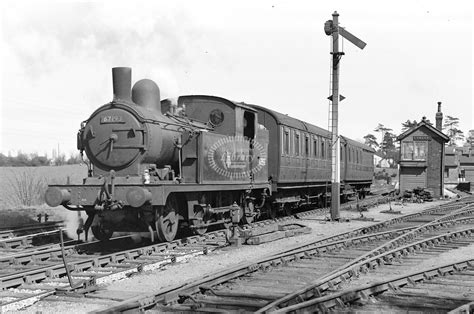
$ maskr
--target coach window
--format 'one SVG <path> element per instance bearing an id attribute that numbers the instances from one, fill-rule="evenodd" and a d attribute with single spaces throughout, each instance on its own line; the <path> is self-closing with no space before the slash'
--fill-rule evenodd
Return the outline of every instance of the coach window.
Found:
<path id="1" fill-rule="evenodd" d="M 305 156 L 309 156 L 309 139 L 308 135 L 305 134 Z"/>
<path id="2" fill-rule="evenodd" d="M 317 155 L 317 142 L 316 138 L 313 138 L 313 155 L 316 159 Z"/>
<path id="3" fill-rule="evenodd" d="M 290 151 L 290 139 L 289 132 L 288 130 L 284 130 L 284 154 L 289 155 Z"/>
<path id="4" fill-rule="evenodd" d="M 325 158 L 325 144 L 323 139 L 321 139 L 321 157 L 322 159 Z"/>
<path id="5" fill-rule="evenodd" d="M 300 155 L 300 136 L 299 134 L 295 132 L 295 155 L 298 156 Z"/>
<path id="6" fill-rule="evenodd" d="M 330 159 L 331 157 L 331 147 L 330 144 L 332 143 L 328 140 L 324 141 L 326 142 L 325 147 L 326 151 L 325 152 L 326 159 Z"/>
<path id="7" fill-rule="evenodd" d="M 343 160 L 342 155 L 343 153 L 342 146 L 340 146 L 340 161 L 342 161 Z"/>

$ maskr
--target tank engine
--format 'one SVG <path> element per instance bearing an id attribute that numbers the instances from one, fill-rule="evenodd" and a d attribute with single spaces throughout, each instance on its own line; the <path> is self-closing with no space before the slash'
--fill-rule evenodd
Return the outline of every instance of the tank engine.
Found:
<path id="1" fill-rule="evenodd" d="M 52 185 L 46 190 L 45 199 L 50 206 L 62 205 L 71 210 L 85 211 L 88 216 L 84 228 L 86 232 L 90 227 L 96 239 L 108 240 L 114 231 L 136 232 L 149 231 L 153 242 L 155 231 L 160 241 L 174 240 L 180 224 L 198 234 L 206 231 L 208 226 L 242 220 L 251 222 L 257 215 L 268 197 L 269 187 L 266 168 L 266 157 L 268 141 L 268 132 L 258 124 L 255 109 L 217 97 L 207 96 L 188 96 L 160 101 L 160 90 L 153 81 L 146 79 L 138 81 L 131 90 L 131 68 L 112 68 L 114 97 L 111 102 L 100 107 L 82 124 L 77 137 L 78 149 L 86 154 L 91 163 L 88 174 L 82 185 Z"/>

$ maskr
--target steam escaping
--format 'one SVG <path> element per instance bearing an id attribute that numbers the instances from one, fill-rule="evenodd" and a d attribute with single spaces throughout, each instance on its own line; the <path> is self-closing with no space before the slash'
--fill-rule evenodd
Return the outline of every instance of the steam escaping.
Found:
<path id="1" fill-rule="evenodd" d="M 64 230 L 67 235 L 69 238 L 77 240 L 78 236 L 77 234 L 77 230 L 80 224 L 79 222 L 81 218 L 85 222 L 87 215 L 83 212 L 78 212 L 74 211 L 64 210 L 63 214 L 65 215 L 64 220 L 65 226 Z M 81 234 L 81 239 L 83 240 L 85 239 L 83 234 Z M 90 236 L 89 239 L 91 238 Z"/>

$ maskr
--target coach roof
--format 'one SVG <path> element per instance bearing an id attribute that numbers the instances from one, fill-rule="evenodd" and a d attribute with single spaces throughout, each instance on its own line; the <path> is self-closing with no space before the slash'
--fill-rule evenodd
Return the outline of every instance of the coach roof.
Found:
<path id="1" fill-rule="evenodd" d="M 276 120 L 278 124 L 305 131 L 315 134 L 320 135 L 327 137 L 331 136 L 330 132 L 324 129 L 314 125 L 304 122 L 300 120 L 264 107 L 256 105 L 251 104 L 250 106 L 254 108 L 265 112 L 272 116 Z M 357 141 L 351 139 L 341 135 L 341 141 L 351 145 L 357 147 L 373 152 L 376 152 L 373 148 Z"/>
<path id="2" fill-rule="evenodd" d="M 275 111 L 258 105 L 249 104 L 248 106 L 250 106 L 254 108 L 265 112 L 272 116 L 276 120 L 277 124 L 286 126 L 303 131 L 327 137 L 330 137 L 330 132 L 324 129 L 319 127 L 289 116 Z"/>

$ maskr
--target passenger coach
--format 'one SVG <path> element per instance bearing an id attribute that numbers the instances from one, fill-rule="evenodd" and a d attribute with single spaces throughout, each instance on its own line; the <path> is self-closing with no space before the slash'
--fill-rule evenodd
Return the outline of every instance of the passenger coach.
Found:
<path id="1" fill-rule="evenodd" d="M 277 201 L 284 206 L 300 203 L 305 198 L 318 198 L 322 201 L 324 195 L 329 195 L 331 184 L 331 143 L 330 132 L 324 129 L 269 109 L 255 105 L 249 105 L 258 111 L 258 122 L 266 127 L 269 132 L 268 163 L 268 171 L 272 185 L 272 192 L 276 195 Z M 350 185 L 355 191 L 360 192 L 364 195 L 372 182 L 374 169 L 373 162 L 374 150 L 368 146 L 348 138 L 341 136 L 341 186 L 343 190 Z"/>

